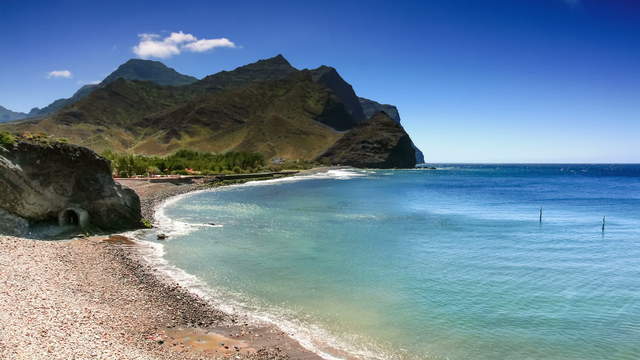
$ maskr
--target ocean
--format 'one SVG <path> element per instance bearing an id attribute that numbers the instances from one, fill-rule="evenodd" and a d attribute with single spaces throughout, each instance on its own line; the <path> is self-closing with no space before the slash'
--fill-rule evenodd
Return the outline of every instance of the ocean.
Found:
<path id="1" fill-rule="evenodd" d="M 160 243 L 147 234 L 146 239 L 160 249 L 165 268 L 174 269 L 183 281 L 229 312 L 246 313 L 255 321 L 275 324 L 324 358 L 395 359 L 506 359 L 619 360 L 640 358 L 640 165 L 439 165 L 437 170 L 366 170 L 344 169 L 303 177 L 251 183 L 184 195 L 167 201 L 157 214 L 157 224 L 170 238 Z"/>

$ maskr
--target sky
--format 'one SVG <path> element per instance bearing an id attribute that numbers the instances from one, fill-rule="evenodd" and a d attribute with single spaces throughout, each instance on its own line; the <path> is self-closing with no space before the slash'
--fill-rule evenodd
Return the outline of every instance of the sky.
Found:
<path id="1" fill-rule="evenodd" d="M 398 106 L 403 125 L 429 162 L 577 162 L 588 163 L 623 162 L 640 163 L 640 0 L 465 0 L 379 1 L 177 1 L 56 1 L 0 0 L 0 106 L 25 113 L 35 106 L 42 107 L 59 98 L 71 96 L 81 85 L 99 81 L 128 59 L 140 57 L 159 60 L 178 71 L 198 78 L 282 53 L 296 68 L 314 68 L 321 65 L 334 66 L 360 96 Z"/>

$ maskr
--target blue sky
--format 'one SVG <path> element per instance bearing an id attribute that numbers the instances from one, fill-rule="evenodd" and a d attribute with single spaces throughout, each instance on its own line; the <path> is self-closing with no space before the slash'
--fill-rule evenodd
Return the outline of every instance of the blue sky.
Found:
<path id="1" fill-rule="evenodd" d="M 129 58 L 136 57 L 133 48 L 141 41 L 140 34 L 157 34 L 159 41 L 179 30 L 200 40 L 227 39 L 236 47 L 214 46 L 224 43 L 204 41 L 186 48 L 194 39 L 180 43 L 173 55 L 159 60 L 183 73 L 200 77 L 281 53 L 297 68 L 312 68 L 323 64 L 335 66 L 360 96 L 398 105 L 405 127 L 430 162 L 640 162 L 640 3 L 635 0 L 473 0 L 375 1 L 254 1 L 31 1 L 3 0 L 0 15 L 0 105 L 19 112 L 46 105 L 57 98 L 70 96 L 81 84 L 100 80 Z"/>

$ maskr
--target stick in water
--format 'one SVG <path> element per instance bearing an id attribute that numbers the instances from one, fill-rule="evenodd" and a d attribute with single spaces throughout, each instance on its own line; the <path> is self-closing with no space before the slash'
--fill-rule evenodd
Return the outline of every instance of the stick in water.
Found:
<path id="1" fill-rule="evenodd" d="M 602 232 L 606 231 L 605 230 L 606 216 L 603 216 L 602 223 Z"/>
<path id="2" fill-rule="evenodd" d="M 542 215 L 543 211 L 541 206 L 539 214 L 539 222 L 542 223 Z"/>

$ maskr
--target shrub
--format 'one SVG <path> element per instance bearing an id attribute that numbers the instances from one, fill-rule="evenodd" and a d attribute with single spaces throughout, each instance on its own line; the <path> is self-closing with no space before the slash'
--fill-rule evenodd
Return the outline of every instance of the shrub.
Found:
<path id="1" fill-rule="evenodd" d="M 13 135 L 7 132 L 0 132 L 0 146 L 11 146 L 15 144 L 16 142 L 16 137 Z"/>

